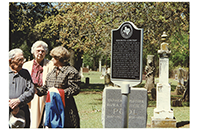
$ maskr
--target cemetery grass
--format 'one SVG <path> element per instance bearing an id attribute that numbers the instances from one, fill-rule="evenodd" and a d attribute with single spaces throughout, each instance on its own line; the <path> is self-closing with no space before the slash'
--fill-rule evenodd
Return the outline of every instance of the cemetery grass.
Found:
<path id="1" fill-rule="evenodd" d="M 79 112 L 80 120 L 80 127 L 83 128 L 103 128 L 101 120 L 102 98 L 102 92 L 104 88 L 104 79 L 100 79 L 101 73 L 99 72 L 93 71 L 88 72 L 90 73 L 83 73 L 85 77 L 81 79 L 82 82 L 80 86 L 81 88 L 81 92 L 76 96 L 74 96 L 77 106 Z M 189 103 L 185 102 L 183 102 L 183 107 L 172 107 L 178 126 L 178 127 L 183 128 L 189 128 L 190 114 L 190 110 Z M 151 120 L 152 115 L 153 117 L 153 112 L 156 106 L 156 101 L 152 101 L 151 98 L 150 94 L 148 94 L 148 102 L 147 115 L 148 113 L 147 122 L 147 128 L 150 128 Z M 170 84 L 171 82 L 172 92 L 175 90 L 177 83 L 174 79 L 169 79 Z M 171 95 L 171 96 L 173 100 L 178 99 L 182 97 L 182 95 Z M 90 84 L 88 85 L 85 84 L 85 80 L 86 76 L 90 78 Z M 138 87 L 144 87 L 145 83 L 145 81 L 143 81 Z M 157 80 L 157 79 L 158 78 L 154 79 Z"/>

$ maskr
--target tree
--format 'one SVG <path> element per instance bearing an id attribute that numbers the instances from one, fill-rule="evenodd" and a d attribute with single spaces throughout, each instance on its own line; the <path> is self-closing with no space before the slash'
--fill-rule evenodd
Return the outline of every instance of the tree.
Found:
<path id="1" fill-rule="evenodd" d="M 126 2 L 122 3 L 116 3 L 111 6 L 116 6 L 114 11 L 112 12 L 109 7 L 107 11 L 107 12 L 111 12 L 112 18 L 116 18 L 115 19 L 111 21 L 116 21 L 121 24 L 124 21 L 132 21 L 137 27 L 142 28 L 144 29 L 143 44 L 143 68 L 146 64 L 146 56 L 150 54 L 151 54 L 155 55 L 156 59 L 156 66 L 159 66 L 157 60 L 158 62 L 158 56 L 157 52 L 160 48 L 161 39 L 160 39 L 163 32 L 165 30 L 167 34 L 170 39 L 168 40 L 175 39 L 172 42 L 168 41 L 170 43 L 169 45 L 172 50 L 172 59 L 175 61 L 174 56 L 180 60 L 175 64 L 174 65 L 184 62 L 184 65 L 188 66 L 189 62 L 189 61 L 184 59 L 189 59 L 189 45 L 188 41 L 189 35 L 189 3 L 187 2 Z M 185 49 L 181 49 L 182 54 L 179 54 L 180 50 L 180 48 L 184 48 Z"/>
<path id="2" fill-rule="evenodd" d="M 86 51 L 92 50 L 93 52 L 97 52 L 106 46 L 106 42 L 101 36 L 102 31 L 104 30 L 100 27 L 102 27 L 101 22 L 98 21 L 97 16 L 97 15 L 101 13 L 97 10 L 100 8 L 97 3 L 87 3 L 89 2 L 77 3 L 72 2 L 68 3 L 59 3 L 56 8 L 59 8 L 59 14 L 48 18 L 43 22 L 35 26 L 35 30 L 39 33 L 40 33 L 45 37 L 52 39 L 51 35 L 49 34 L 59 34 L 59 39 L 56 40 L 57 44 L 61 44 L 71 51 L 71 54 L 76 54 L 78 57 L 79 60 L 80 58 L 83 53 L 83 51 L 88 52 Z M 74 66 L 78 63 L 71 60 L 72 65 Z M 46 28 L 45 32 L 47 32 L 48 33 L 42 34 L 42 33 Z M 96 57 L 95 54 L 98 55 L 97 53 L 93 53 L 94 58 Z M 79 70 L 79 66 L 75 67 Z M 103 8 L 105 7 L 100 7 Z M 73 55 L 71 56 L 74 57 Z"/>
<path id="3" fill-rule="evenodd" d="M 44 39 L 50 43 L 50 49 L 56 46 L 60 45 L 64 46 L 71 51 L 72 57 L 71 61 L 76 68 L 79 69 L 82 55 L 86 54 L 92 56 L 94 62 L 97 58 L 102 58 L 98 55 L 104 55 L 110 58 L 111 42 L 111 29 L 117 29 L 124 21 L 131 21 L 139 28 L 144 28 L 143 39 L 143 68 L 146 64 L 146 56 L 150 54 L 155 56 L 155 64 L 158 70 L 158 57 L 157 50 L 160 50 L 161 36 L 165 30 L 169 38 L 168 42 L 169 46 L 172 51 L 171 60 L 172 60 L 171 65 L 175 66 L 179 65 L 184 66 L 189 66 L 189 23 L 190 19 L 189 8 L 189 2 L 65 2 L 60 3 L 44 3 L 51 6 L 42 8 L 43 3 L 38 3 L 36 7 L 34 6 L 26 5 L 29 10 L 34 10 L 38 7 L 41 11 L 30 14 L 37 16 L 33 24 L 26 29 L 17 33 L 21 35 L 21 41 L 25 41 L 22 32 L 30 37 L 30 32 L 39 39 Z M 17 17 L 22 15 L 26 16 L 30 11 L 26 10 L 26 14 L 22 11 L 18 11 L 23 7 L 21 7 L 16 11 L 16 15 L 12 16 L 17 20 L 12 23 L 11 33 L 16 33 L 15 30 L 19 29 L 18 25 L 23 17 Z M 50 13 L 52 9 L 56 13 L 48 15 L 44 14 L 46 8 Z M 39 15 L 41 12 L 43 12 L 40 18 Z M 16 28 L 13 32 L 14 26 Z M 15 4 L 17 7 L 19 4 Z"/>
<path id="4" fill-rule="evenodd" d="M 9 49 L 12 49 L 17 47 L 21 48 L 24 52 L 25 57 L 28 58 L 28 56 L 31 56 L 30 52 L 30 48 L 35 41 L 39 39 L 42 40 L 46 41 L 48 44 L 47 40 L 40 37 L 38 35 L 34 30 L 34 26 L 53 14 L 54 16 L 57 12 L 58 11 L 52 7 L 51 3 L 47 3 L 23 2 L 22 3 L 18 2 L 10 2 L 9 5 L 9 31 L 10 29 L 9 36 Z"/>

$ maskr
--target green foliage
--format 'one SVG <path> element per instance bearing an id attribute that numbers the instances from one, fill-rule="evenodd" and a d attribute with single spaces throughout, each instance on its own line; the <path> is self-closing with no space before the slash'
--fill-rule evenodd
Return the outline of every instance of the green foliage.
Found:
<path id="1" fill-rule="evenodd" d="M 50 3 L 46 3 L 24 2 L 10 2 L 9 5 L 9 50 L 10 50 L 17 47 L 22 49 L 25 53 L 24 53 L 26 58 L 31 57 L 32 57 L 31 52 L 30 54 L 31 47 L 34 42 L 38 40 L 43 40 L 48 43 L 49 43 L 48 39 L 43 38 L 45 37 L 40 37 L 40 36 L 34 29 L 35 26 L 40 23 L 45 19 L 52 15 L 56 15 L 57 12 Z M 50 48 L 51 50 L 51 45 Z"/>
<path id="2" fill-rule="evenodd" d="M 83 57 L 83 61 L 85 68 L 88 64 L 89 66 L 89 67 L 94 69 L 95 68 L 97 69 L 98 65 L 99 67 L 99 62 L 101 59 L 101 63 L 103 67 L 104 65 L 108 67 L 110 66 L 110 56 L 107 55 L 103 53 L 103 51 L 99 49 L 96 50 L 92 50 L 88 51 L 85 53 L 84 53 Z"/>
<path id="3" fill-rule="evenodd" d="M 180 38 L 178 39 L 176 39 L 176 37 L 171 38 L 171 44 L 170 48 L 174 51 L 172 51 L 172 55 L 173 55 L 170 60 L 174 61 L 172 62 L 173 64 L 171 65 L 175 67 L 178 66 L 185 67 L 189 67 L 189 37 L 186 33 L 182 32 L 182 36 L 180 35 L 176 36 Z"/>
<path id="4" fill-rule="evenodd" d="M 91 54 L 87 53 L 83 55 L 83 60 L 84 66 L 85 68 L 88 64 L 89 68 L 91 68 L 93 67 L 93 58 L 89 55 Z"/>
<path id="5" fill-rule="evenodd" d="M 169 40 L 168 40 L 170 48 L 172 52 L 171 58 L 173 67 L 180 65 L 185 67 L 189 65 L 189 27 L 190 15 L 189 10 L 190 2 L 68 2 L 54 3 L 50 2 L 46 3 L 21 3 L 10 3 L 9 6 L 10 38 L 10 48 L 20 47 L 22 44 L 26 44 L 29 49 L 33 42 L 39 39 L 48 42 L 50 51 L 54 46 L 62 45 L 77 52 L 84 51 L 85 62 L 89 64 L 88 59 L 95 63 L 91 65 L 93 69 L 98 67 L 98 60 L 105 56 L 110 58 L 111 42 L 111 29 L 117 29 L 124 21 L 131 21 L 139 28 L 144 28 L 143 51 L 143 68 L 146 64 L 146 57 L 151 54 L 155 55 L 156 66 L 158 66 L 158 57 L 157 51 L 160 47 L 161 41 L 161 36 L 164 30 L 167 33 Z"/>

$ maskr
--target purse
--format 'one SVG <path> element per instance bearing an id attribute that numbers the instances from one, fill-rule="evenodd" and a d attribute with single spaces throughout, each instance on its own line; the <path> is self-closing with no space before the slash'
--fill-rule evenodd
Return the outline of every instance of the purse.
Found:
<path id="1" fill-rule="evenodd" d="M 24 128 L 25 126 L 25 122 L 26 124 L 25 119 L 25 115 L 24 111 L 20 110 L 19 111 L 16 115 L 11 114 L 13 113 L 11 112 L 10 111 L 9 120 L 9 127 L 12 128 Z"/>

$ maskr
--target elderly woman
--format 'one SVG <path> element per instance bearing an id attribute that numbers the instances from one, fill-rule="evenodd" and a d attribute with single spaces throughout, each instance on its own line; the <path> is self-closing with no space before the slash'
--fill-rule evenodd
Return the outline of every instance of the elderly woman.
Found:
<path id="1" fill-rule="evenodd" d="M 47 78 L 43 87 L 37 87 L 37 93 L 39 96 L 46 95 L 48 90 L 52 88 L 57 88 L 55 89 L 63 90 L 64 94 L 64 103 L 62 104 L 65 104 L 64 111 L 64 128 L 80 128 L 80 120 L 77 108 L 73 96 L 78 94 L 80 90 L 79 84 L 80 82 L 80 76 L 78 71 L 67 62 L 69 62 L 70 54 L 67 49 L 61 46 L 59 46 L 51 50 L 50 54 L 52 57 L 52 61 L 55 66 L 53 70 L 47 76 Z M 44 110 L 49 111 L 47 108 Z M 56 115 L 57 117 L 59 116 L 57 115 Z M 52 127 L 50 126 L 49 126 L 47 127 Z"/>
<path id="2" fill-rule="evenodd" d="M 53 63 L 46 59 L 45 60 L 45 56 L 48 52 L 48 46 L 45 42 L 41 41 L 37 41 L 32 45 L 31 49 L 31 53 L 33 54 L 34 59 L 25 63 L 24 62 L 23 68 L 27 69 L 31 75 L 33 82 L 35 87 L 39 87 L 43 86 L 44 82 L 45 82 L 46 76 L 53 68 Z M 37 97 L 39 96 L 35 94 L 33 99 L 29 104 L 31 116 L 31 124 L 30 128 L 38 128 L 42 120 L 42 117 L 45 104 L 46 97 L 45 96 L 41 97 Z"/>

